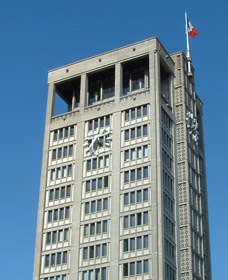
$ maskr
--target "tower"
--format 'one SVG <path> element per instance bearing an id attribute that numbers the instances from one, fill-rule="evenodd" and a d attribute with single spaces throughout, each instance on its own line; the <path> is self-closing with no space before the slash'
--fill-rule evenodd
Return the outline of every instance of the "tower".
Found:
<path id="1" fill-rule="evenodd" d="M 57 280 L 160 279 L 172 280 L 177 279 L 211 279 L 207 201 L 202 122 L 202 103 L 195 92 L 194 77 L 190 77 L 186 71 L 187 60 L 183 53 L 169 55 L 157 38 L 152 38 L 50 71 L 48 75 L 48 96 L 39 205 L 34 273 L 34 280 Z"/>

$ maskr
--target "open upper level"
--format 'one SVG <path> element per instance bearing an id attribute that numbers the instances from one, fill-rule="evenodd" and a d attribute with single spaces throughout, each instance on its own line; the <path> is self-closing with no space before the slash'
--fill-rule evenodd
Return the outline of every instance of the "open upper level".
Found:
<path id="1" fill-rule="evenodd" d="M 137 94 L 141 92 L 159 92 L 161 96 L 170 107 L 172 106 L 172 94 L 174 74 L 173 75 L 174 64 L 171 58 L 157 38 L 153 38 L 135 44 L 112 51 L 87 59 L 50 71 L 48 76 L 49 90 L 49 107 L 51 103 L 51 117 L 79 110 L 83 110 L 92 106 L 96 106 L 108 102 L 119 102 L 127 96 Z"/>

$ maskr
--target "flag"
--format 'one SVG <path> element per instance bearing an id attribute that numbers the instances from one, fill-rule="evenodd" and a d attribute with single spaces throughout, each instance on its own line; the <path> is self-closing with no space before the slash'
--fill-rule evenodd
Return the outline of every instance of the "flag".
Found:
<path id="1" fill-rule="evenodd" d="M 198 31 L 191 23 L 187 18 L 187 34 L 192 37 L 194 37 L 198 35 Z"/>

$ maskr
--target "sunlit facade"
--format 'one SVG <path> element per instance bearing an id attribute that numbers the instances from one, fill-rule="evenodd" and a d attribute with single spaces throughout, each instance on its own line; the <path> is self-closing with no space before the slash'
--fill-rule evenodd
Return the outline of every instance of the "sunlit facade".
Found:
<path id="1" fill-rule="evenodd" d="M 50 71 L 47 78 L 49 86 L 44 143 L 34 270 L 34 280 L 119 280 L 123 279 L 162 280 L 211 280 L 211 275 L 206 180 L 202 121 L 203 105 L 195 91 L 194 78 L 194 71 L 187 73 L 187 60 L 183 52 L 169 55 L 157 38 L 152 38 Z"/>

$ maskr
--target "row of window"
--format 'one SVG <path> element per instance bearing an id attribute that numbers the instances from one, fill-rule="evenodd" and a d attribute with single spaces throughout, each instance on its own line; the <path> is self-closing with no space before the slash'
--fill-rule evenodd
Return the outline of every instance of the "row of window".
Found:
<path id="1" fill-rule="evenodd" d="M 162 142 L 165 147 L 171 152 L 172 152 L 172 139 L 169 133 L 167 133 L 167 131 L 163 129 L 162 130 Z"/>
<path id="2" fill-rule="evenodd" d="M 93 200 L 85 203 L 85 206 L 84 211 L 85 209 L 85 214 L 98 212 L 103 211 L 108 209 L 108 198 L 102 198 L 104 199 Z"/>
<path id="3" fill-rule="evenodd" d="M 102 220 L 104 221 L 99 221 L 87 224 L 84 225 L 84 227 L 83 232 L 85 237 L 88 236 L 92 236 L 101 234 L 109 232 L 108 231 L 108 221 L 106 220 Z"/>
<path id="4" fill-rule="evenodd" d="M 55 180 L 64 178 L 69 177 L 73 176 L 72 175 L 72 171 L 73 171 L 72 165 L 66 165 L 68 166 L 63 166 L 56 168 L 52 169 L 51 172 L 51 180 Z"/>
<path id="5" fill-rule="evenodd" d="M 127 252 L 132 251 L 145 249 L 149 248 L 149 236 L 147 235 L 143 235 L 145 236 L 131 237 L 133 238 L 124 239 L 123 242 L 123 252 Z"/>
<path id="6" fill-rule="evenodd" d="M 66 229 L 62 229 L 49 232 L 46 233 L 46 245 L 56 244 L 59 243 L 66 242 L 70 240 L 70 229 L 68 228 L 64 228 Z"/>
<path id="7" fill-rule="evenodd" d="M 148 179 L 149 174 L 148 173 L 149 169 L 148 171 L 148 166 L 144 166 L 146 167 L 143 167 L 135 169 L 129 170 L 124 172 L 124 183 L 134 182 L 137 181 L 145 179 Z"/>
<path id="8" fill-rule="evenodd" d="M 144 146 L 137 147 L 130 149 L 124 151 L 124 160 L 125 162 L 130 161 L 136 160 L 137 159 L 141 159 L 145 157 L 148 157 L 148 145 L 144 145 Z"/>
<path id="9" fill-rule="evenodd" d="M 149 261 L 147 260 L 142 260 L 140 261 L 132 262 L 123 264 L 123 275 L 124 277 L 131 276 L 140 275 L 144 274 L 149 273 Z"/>
<path id="10" fill-rule="evenodd" d="M 108 253 L 107 244 L 108 243 L 104 243 L 102 244 L 98 244 L 86 247 L 83 248 L 83 260 L 91 259 L 96 258 L 106 257 Z"/>
<path id="11" fill-rule="evenodd" d="M 167 130 L 168 128 L 168 131 L 172 132 L 172 129 L 173 123 L 171 119 L 167 113 L 166 114 L 165 110 L 162 109 L 161 112 L 161 117 L 163 128 L 164 126 Z"/>
<path id="12" fill-rule="evenodd" d="M 67 264 L 68 260 L 68 252 L 66 251 L 61 251 L 63 252 L 59 252 L 45 255 L 44 264 L 45 268 L 56 266 L 61 266 L 59 265 Z"/>
<path id="13" fill-rule="evenodd" d="M 57 275 L 43 278 L 42 280 L 68 280 L 68 278 L 69 280 L 68 275 L 64 274 L 62 275 Z"/>
<path id="14" fill-rule="evenodd" d="M 149 223 L 149 212 L 147 211 L 143 211 L 145 212 L 142 212 L 126 215 L 123 217 L 123 225 L 124 229 L 131 228 L 129 227 L 134 227 L 144 225 L 148 225 Z"/>
<path id="15" fill-rule="evenodd" d="M 74 136 L 74 126 L 70 126 L 68 127 L 62 128 L 55 130 L 54 129 L 53 136 L 53 141 L 56 141 L 68 138 Z"/>
<path id="16" fill-rule="evenodd" d="M 68 186 L 62 186 L 54 189 L 50 189 L 49 192 L 49 202 L 51 201 L 63 199 L 70 197 L 71 197 L 71 193 L 72 189 L 71 185 L 66 185 Z"/>
<path id="17" fill-rule="evenodd" d="M 165 242 L 165 250 L 166 256 L 172 259 L 176 258 L 175 257 L 175 247 L 171 242 L 166 239 L 164 240 Z"/>
<path id="18" fill-rule="evenodd" d="M 108 115 L 106 116 L 104 116 L 99 118 L 93 119 L 88 121 L 88 131 L 92 131 L 97 129 L 98 127 L 101 128 L 110 126 L 110 116 Z"/>
<path id="19" fill-rule="evenodd" d="M 60 147 L 56 149 L 53 149 L 52 152 L 52 157 L 51 155 L 52 161 L 73 156 L 73 145 L 69 145 L 67 146 Z"/>
<path id="20" fill-rule="evenodd" d="M 133 191 L 128 193 L 124 193 L 124 205 L 134 204 L 136 203 L 140 203 L 146 201 L 148 201 L 148 196 L 149 196 L 148 192 L 148 188 L 144 188 L 146 189 L 142 189 L 135 191 Z"/>
<path id="21" fill-rule="evenodd" d="M 98 268 L 85 271 L 82 272 L 82 280 L 106 280 L 108 279 L 107 272 L 107 268 L 105 267 L 101 267 L 103 268 Z"/>
<path id="22" fill-rule="evenodd" d="M 109 182 L 109 176 L 103 176 L 105 177 L 100 177 L 89 180 L 88 179 L 85 183 L 85 191 L 88 192 L 99 190 L 106 188 L 108 188 Z"/>
<path id="23" fill-rule="evenodd" d="M 165 214 L 164 216 L 164 229 L 166 234 L 172 238 L 174 238 L 175 234 L 175 225 L 173 221 L 168 217 Z"/>
<path id="24" fill-rule="evenodd" d="M 68 206 L 66 207 L 65 207 L 54 209 L 48 211 L 47 219 L 48 223 L 54 222 L 65 219 L 69 219 L 70 217 L 70 207 Z"/>
<path id="25" fill-rule="evenodd" d="M 144 137 L 148 136 L 148 127 L 146 123 L 145 125 L 143 125 L 135 127 L 129 128 L 131 129 L 126 129 L 124 132 L 124 140 L 126 141 L 135 140 L 137 138 Z"/>
<path id="26" fill-rule="evenodd" d="M 143 105 L 141 106 L 135 107 L 124 111 L 124 117 L 125 121 L 135 120 L 135 119 L 147 116 L 148 114 L 148 107 L 147 105 Z"/>
<path id="27" fill-rule="evenodd" d="M 168 264 L 166 262 L 165 265 L 165 279 L 170 280 L 176 280 L 176 270 Z"/>
<path id="28" fill-rule="evenodd" d="M 166 170 L 163 169 L 163 185 L 166 189 L 167 190 L 171 193 L 173 194 L 174 189 L 173 186 L 173 179 L 170 174 L 167 173 Z"/>
<path id="29" fill-rule="evenodd" d="M 100 157 L 87 160 L 86 165 L 86 169 L 87 171 L 96 170 L 101 168 L 108 167 L 110 164 L 110 156 L 108 155 L 104 156 L 102 156 Z"/>
<path id="30" fill-rule="evenodd" d="M 172 215 L 174 214 L 174 202 L 172 198 L 164 192 L 163 195 L 163 199 L 164 207 L 167 212 Z"/>
<path id="31" fill-rule="evenodd" d="M 162 150 L 162 157 L 163 163 L 166 167 L 172 171 L 173 169 L 173 160 L 170 154 L 168 153 L 163 149 Z"/>

